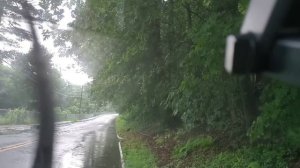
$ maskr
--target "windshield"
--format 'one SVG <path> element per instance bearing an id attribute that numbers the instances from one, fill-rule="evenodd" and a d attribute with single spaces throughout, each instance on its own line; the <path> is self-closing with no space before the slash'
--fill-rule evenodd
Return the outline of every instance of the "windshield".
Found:
<path id="1" fill-rule="evenodd" d="M 268 77 L 263 74 L 253 73 L 237 76 L 228 74 L 224 68 L 224 55 L 230 55 L 233 51 L 225 51 L 226 37 L 230 34 L 239 34 L 249 5 L 249 0 L 117 0 L 36 0 L 20 1 L 0 0 L 0 167 L 9 168 L 30 167 L 42 163 L 58 168 L 81 168 L 86 167 L 117 168 L 203 168 L 235 167 L 240 168 L 272 168 L 299 167 L 300 110 L 300 91 L 297 87 Z M 244 48 L 236 51 L 245 55 L 237 67 L 245 71 L 254 61 L 245 57 L 257 52 Z M 240 36 L 231 39 L 232 44 L 240 44 Z M 275 37 L 287 34 L 285 29 Z M 293 31 L 292 37 L 300 31 Z M 257 37 L 253 34 L 244 37 Z M 256 23 L 254 18 L 251 23 Z M 287 21 L 283 20 L 285 26 Z"/>

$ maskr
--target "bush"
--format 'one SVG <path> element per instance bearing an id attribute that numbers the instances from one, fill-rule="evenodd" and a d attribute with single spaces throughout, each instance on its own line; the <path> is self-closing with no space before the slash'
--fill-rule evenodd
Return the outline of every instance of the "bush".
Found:
<path id="1" fill-rule="evenodd" d="M 36 120 L 34 116 L 33 112 L 27 111 L 26 109 L 22 108 L 17 108 L 12 110 L 11 110 L 2 117 L 0 119 L 0 124 L 31 124 L 36 123 Z"/>
<path id="2" fill-rule="evenodd" d="M 236 151 L 230 152 L 223 152 L 219 154 L 205 164 L 200 165 L 206 168 L 243 168 L 241 167 L 248 168 L 284 168 L 289 167 L 287 163 L 284 159 L 285 153 L 282 149 L 262 148 L 245 148 Z"/>
<path id="3" fill-rule="evenodd" d="M 288 86 L 288 85 L 277 82 L 272 81 L 269 85 L 267 85 L 263 91 L 261 98 L 261 107 L 262 114 L 256 119 L 248 133 L 252 142 L 256 142 L 260 143 L 262 142 L 270 144 L 276 144 L 286 146 L 289 148 L 298 149 L 300 148 L 299 143 L 299 138 L 300 126 L 299 119 L 300 115 L 299 111 L 300 105 L 300 89 L 298 88 Z"/>
<path id="4" fill-rule="evenodd" d="M 213 138 L 210 136 L 204 136 L 206 137 L 201 137 L 193 139 L 186 141 L 188 142 L 175 148 L 174 153 L 173 151 L 173 156 L 176 158 L 183 158 L 190 154 L 191 153 L 199 149 L 200 148 L 205 149 L 213 145 Z"/>

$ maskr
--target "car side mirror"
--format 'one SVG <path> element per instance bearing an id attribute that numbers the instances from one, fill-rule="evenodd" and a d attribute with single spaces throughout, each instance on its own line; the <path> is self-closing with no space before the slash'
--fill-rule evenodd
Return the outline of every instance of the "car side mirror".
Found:
<path id="1" fill-rule="evenodd" d="M 251 0 L 249 6 L 248 11 L 246 15 L 239 34 L 237 35 L 231 35 L 227 37 L 225 57 L 225 68 L 228 73 L 233 74 L 240 74 L 263 73 L 269 76 L 292 83 L 300 85 L 300 21 L 298 17 L 300 14 L 300 0 Z"/>

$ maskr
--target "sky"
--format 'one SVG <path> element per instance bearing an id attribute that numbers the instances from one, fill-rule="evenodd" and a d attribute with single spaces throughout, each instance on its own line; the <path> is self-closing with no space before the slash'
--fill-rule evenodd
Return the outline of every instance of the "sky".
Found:
<path id="1" fill-rule="evenodd" d="M 64 57 L 60 56 L 59 50 L 58 48 L 54 46 L 53 38 L 49 37 L 46 41 L 40 36 L 39 40 L 42 45 L 46 47 L 49 52 L 53 56 L 51 61 L 52 61 L 53 66 L 61 73 L 61 77 L 68 82 L 75 85 L 83 85 L 87 83 L 92 81 L 92 78 L 91 78 L 83 71 L 81 66 L 73 58 L 69 57 Z M 62 7 L 64 10 L 64 15 L 63 19 L 59 22 L 58 29 L 63 30 L 69 29 L 68 24 L 72 22 L 74 19 L 71 15 L 71 10 L 66 7 Z M 5 36 L 11 39 L 14 39 L 14 41 L 18 41 L 21 47 L 18 50 L 22 52 L 26 53 L 30 50 L 31 46 L 31 42 L 25 40 L 20 42 L 14 35 L 8 34 L 6 32 Z M 2 42 L 0 40 L 0 50 L 11 50 L 16 49 L 12 46 L 6 45 Z M 41 35 L 42 31 L 41 29 L 37 29 L 37 35 Z M 44 29 L 45 28 L 50 27 L 46 25 L 48 24 L 43 24 Z M 25 23 L 21 24 L 22 28 L 24 26 L 28 27 Z M 69 42 L 66 42 L 67 45 L 73 45 Z M 5 24 L 5 20 L 4 23 L 2 20 L 2 24 Z"/>
<path id="2" fill-rule="evenodd" d="M 92 78 L 91 78 L 83 71 L 81 66 L 74 59 L 70 57 L 63 57 L 59 56 L 59 52 L 57 48 L 54 47 L 53 40 L 52 38 L 47 39 L 49 40 L 44 41 L 45 46 L 47 46 L 47 48 L 53 55 L 52 62 L 57 69 L 61 72 L 62 78 L 73 84 L 78 85 L 83 85 L 87 83 L 92 81 Z M 63 30 L 70 29 L 68 25 L 70 23 L 75 20 L 74 19 L 71 15 L 71 11 L 68 7 L 63 7 L 64 11 L 64 16 L 63 18 L 59 23 L 58 29 Z M 69 42 L 66 42 L 67 45 L 73 45 Z"/>

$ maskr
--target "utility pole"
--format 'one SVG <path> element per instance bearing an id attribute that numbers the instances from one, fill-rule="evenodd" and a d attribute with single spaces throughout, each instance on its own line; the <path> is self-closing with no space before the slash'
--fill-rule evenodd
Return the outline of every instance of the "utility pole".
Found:
<path id="1" fill-rule="evenodd" d="M 81 110 L 82 98 L 83 90 L 83 86 L 82 84 L 81 91 L 80 101 L 79 114 L 81 114 Z"/>

